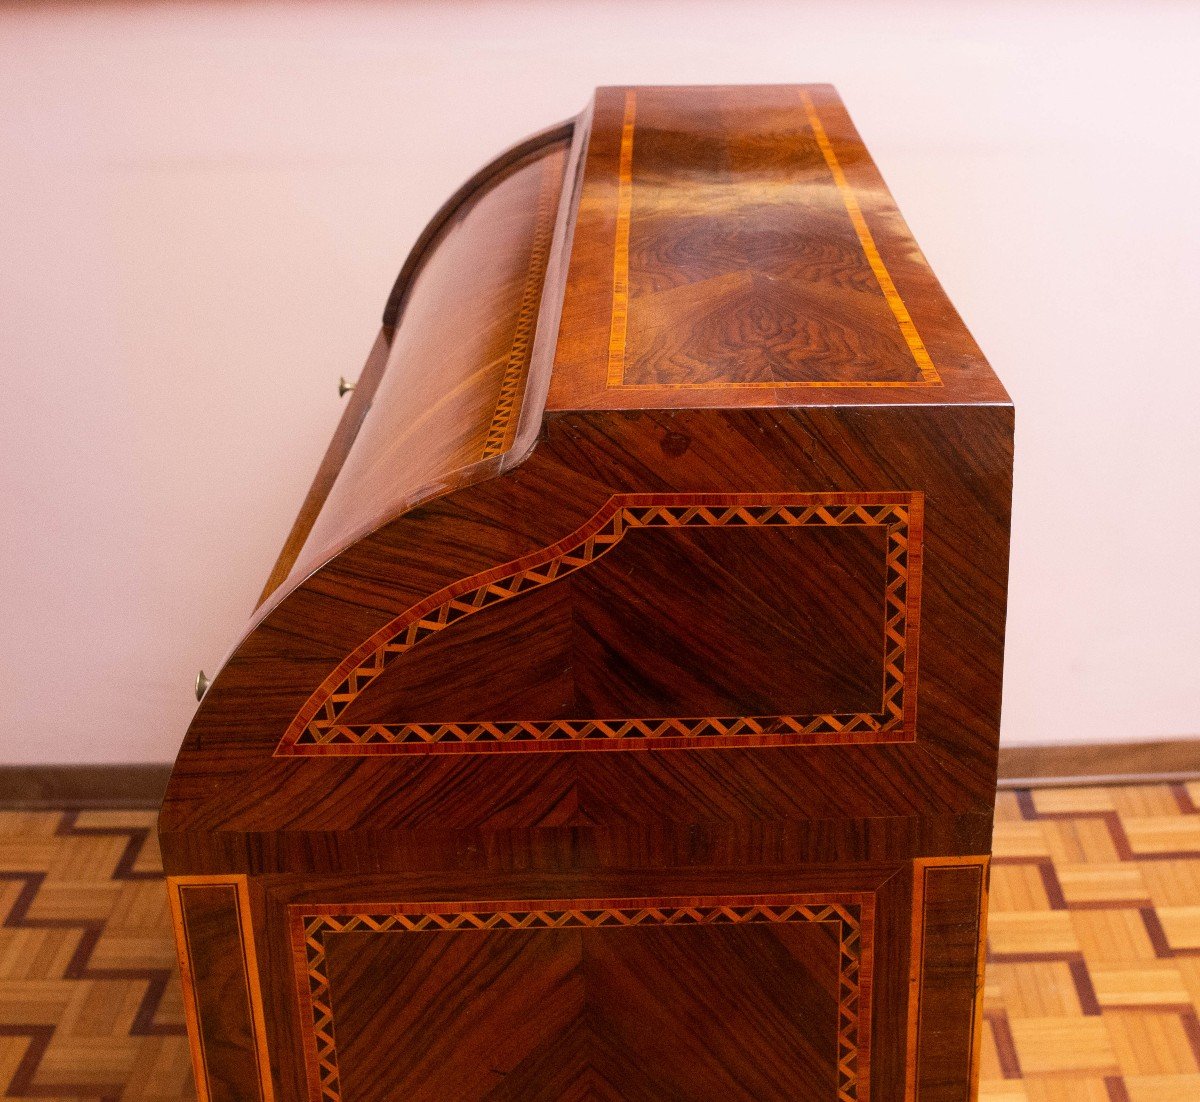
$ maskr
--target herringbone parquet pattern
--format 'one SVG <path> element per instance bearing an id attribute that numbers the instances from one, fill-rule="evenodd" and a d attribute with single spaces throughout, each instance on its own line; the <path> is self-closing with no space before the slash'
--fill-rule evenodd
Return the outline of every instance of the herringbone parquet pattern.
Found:
<path id="1" fill-rule="evenodd" d="M 1200 784 L 1169 786 L 1055 789 L 1001 794 L 997 802 L 980 1102 L 1192 1102 L 1200 1097 Z M 193 1099 L 169 917 L 149 812 L 0 812 L 0 1079 L 6 1099 L 69 1102 L 128 1102 Z"/>
<path id="2" fill-rule="evenodd" d="M 33 812 L 0 812 L 0 1002 L 0 1079 L 7 1099 L 68 1102 L 134 1102 L 194 1097 L 167 902 L 153 830 L 154 813 L 141 811 Z"/>

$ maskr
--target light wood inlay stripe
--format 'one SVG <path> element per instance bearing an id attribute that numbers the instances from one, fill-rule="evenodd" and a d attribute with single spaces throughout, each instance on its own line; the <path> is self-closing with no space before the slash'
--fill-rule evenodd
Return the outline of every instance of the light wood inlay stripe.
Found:
<path id="1" fill-rule="evenodd" d="M 800 94 L 810 126 L 848 214 L 853 225 L 866 258 L 922 376 L 927 384 L 941 385 L 940 377 L 879 253 L 855 195 L 849 184 L 808 91 L 801 89 Z"/>
<path id="2" fill-rule="evenodd" d="M 976 989 L 972 1012 L 969 1083 L 978 1083 L 983 1023 L 983 986 L 987 949 L 987 918 L 989 857 L 985 855 L 916 858 L 913 863 L 913 885 L 907 1047 L 908 1051 L 905 1101 L 919 1102 L 922 1041 L 922 1013 L 926 982 L 925 966 L 929 953 L 925 944 L 928 918 L 927 891 L 929 873 L 949 869 L 978 870 L 977 944 L 975 963 Z"/>
<path id="3" fill-rule="evenodd" d="M 543 161 L 530 255 L 513 337 L 495 408 L 480 458 L 486 459 L 504 452 L 511 446 L 523 395 L 521 384 L 526 378 L 532 350 L 533 336 L 540 302 L 557 207 L 558 185 L 561 179 L 561 165 L 557 158 L 547 157 Z"/>
<path id="4" fill-rule="evenodd" d="M 239 874 L 220 876 L 176 876 L 167 878 L 172 920 L 178 954 L 185 1015 L 195 1078 L 198 1102 L 209 1102 L 212 1093 L 200 1019 L 200 1005 L 188 928 L 187 909 L 184 898 L 189 889 L 222 888 L 234 892 L 238 917 L 237 932 L 245 982 L 245 991 L 253 1027 L 254 1054 L 261 1102 L 275 1102 L 268 1055 L 265 1020 L 254 940 L 247 877 Z"/>
<path id="5" fill-rule="evenodd" d="M 633 143 L 636 114 L 636 94 L 632 89 L 626 92 L 618 175 L 618 204 L 614 255 L 613 300 L 610 333 L 607 382 L 609 386 L 619 386 L 623 384 L 628 316 L 630 226 L 632 207 L 632 171 Z"/>

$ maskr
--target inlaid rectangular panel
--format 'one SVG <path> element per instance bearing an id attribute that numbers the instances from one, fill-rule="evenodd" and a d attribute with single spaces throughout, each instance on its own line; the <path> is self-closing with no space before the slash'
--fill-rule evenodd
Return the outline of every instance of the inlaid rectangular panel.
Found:
<path id="1" fill-rule="evenodd" d="M 913 921 L 909 1016 L 909 1060 L 907 1099 L 911 1102 L 965 1102 L 974 1097 L 981 1032 L 983 970 L 986 946 L 987 856 L 920 858 L 913 863 Z"/>
<path id="2" fill-rule="evenodd" d="M 246 876 L 229 876 L 185 876 L 168 878 L 168 886 L 199 1102 L 274 1102 Z"/>
<path id="3" fill-rule="evenodd" d="M 507 1100 L 526 1102 L 607 1099 L 647 1102 L 669 1099 L 868 1101 L 874 898 L 871 893 L 758 897 L 558 900 L 448 904 L 294 905 L 289 908 L 310 1102 L 379 1102 L 402 1097 L 408 1102 Z"/>
<path id="4" fill-rule="evenodd" d="M 884 264 L 808 89 L 779 89 L 771 100 L 755 89 L 756 130 L 738 132 L 739 100 L 727 90 L 700 90 L 687 105 L 688 118 L 711 109 L 701 140 L 690 147 L 691 172 L 681 173 L 680 105 L 672 93 L 649 88 L 624 92 L 608 386 L 706 386 L 939 385 L 940 379 Z M 817 288 L 815 269 L 829 280 Z"/>
<path id="5" fill-rule="evenodd" d="M 943 373 L 892 270 L 913 273 L 911 243 L 837 97 L 821 86 L 758 87 L 632 88 L 606 88 L 597 94 L 566 294 L 566 325 L 560 334 L 556 364 L 572 377 L 563 390 L 596 402 L 598 392 L 711 392 L 741 398 L 836 388 L 939 392 Z"/>

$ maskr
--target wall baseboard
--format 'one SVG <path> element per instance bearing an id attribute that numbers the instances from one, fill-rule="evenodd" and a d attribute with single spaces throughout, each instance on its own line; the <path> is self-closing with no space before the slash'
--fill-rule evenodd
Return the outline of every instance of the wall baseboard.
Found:
<path id="1" fill-rule="evenodd" d="M 999 787 L 1005 789 L 1067 785 L 1092 785 L 1132 783 L 1175 783 L 1200 779 L 1200 738 L 1130 743 L 1002 747 L 999 759 Z M 0 807 L 131 808 L 154 809 L 160 806 L 172 766 L 167 763 L 135 763 L 108 765 L 0 765 Z"/>
<path id="2" fill-rule="evenodd" d="M 22 808 L 104 808 L 157 809 L 161 804 L 171 770 L 170 763 L 132 763 L 108 765 L 18 765 L 0 766 L 0 806 Z"/>
<path id="3" fill-rule="evenodd" d="M 1004 789 L 1057 786 L 1150 783 L 1178 783 L 1200 779 L 1200 737 L 1144 742 L 1002 747 L 999 756 L 999 787 Z"/>

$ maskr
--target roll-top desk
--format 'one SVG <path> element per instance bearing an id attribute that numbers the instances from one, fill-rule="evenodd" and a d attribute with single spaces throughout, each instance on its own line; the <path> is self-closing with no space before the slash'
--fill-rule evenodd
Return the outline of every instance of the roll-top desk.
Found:
<path id="1" fill-rule="evenodd" d="M 814 86 L 601 89 L 579 118 L 526 140 L 482 170 L 436 215 L 399 276 L 378 338 L 251 622 L 203 698 L 173 772 L 160 824 L 200 1098 L 243 1102 L 807 1100 L 956 1102 L 970 1098 L 980 1038 L 980 991 L 1001 685 L 1013 431 L 1012 406 L 923 259 L 833 89 Z"/>

